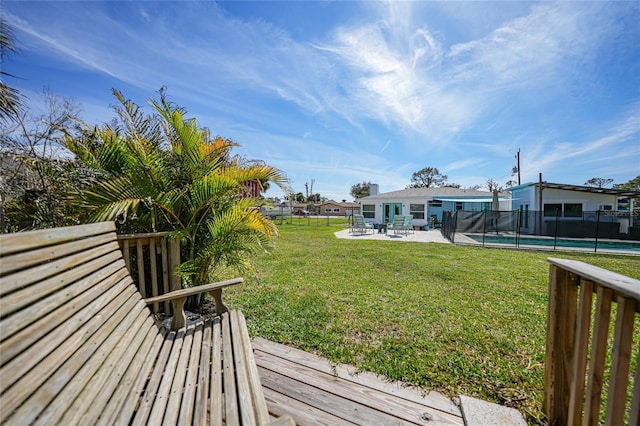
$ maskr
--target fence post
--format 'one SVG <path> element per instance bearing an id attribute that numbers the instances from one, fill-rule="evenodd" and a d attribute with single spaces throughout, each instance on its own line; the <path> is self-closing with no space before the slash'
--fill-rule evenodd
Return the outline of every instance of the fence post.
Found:
<path id="1" fill-rule="evenodd" d="M 556 248 L 557 241 L 558 225 L 558 219 L 560 210 L 556 209 L 556 214 L 554 226 L 554 245 L 553 249 L 555 252 Z"/>
<path id="2" fill-rule="evenodd" d="M 597 211 L 596 222 L 595 239 L 594 252 L 597 252 L 598 238 L 599 232 L 600 214 L 600 210 Z"/>
<path id="3" fill-rule="evenodd" d="M 485 244 L 485 239 L 486 221 L 486 210 L 484 210 L 483 213 L 483 223 L 482 240 L 482 245 L 484 248 Z"/>

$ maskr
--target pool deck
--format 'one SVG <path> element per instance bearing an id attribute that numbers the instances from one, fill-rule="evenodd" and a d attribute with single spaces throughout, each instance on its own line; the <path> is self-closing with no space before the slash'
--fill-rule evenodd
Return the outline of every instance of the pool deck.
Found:
<path id="1" fill-rule="evenodd" d="M 353 232 L 349 229 L 343 229 L 343 230 L 335 232 L 335 236 L 342 239 L 361 240 L 395 241 L 414 242 L 433 242 L 451 244 L 448 240 L 442 236 L 440 230 L 430 230 L 428 231 L 418 230 L 411 232 L 407 235 L 403 234 L 395 235 L 393 231 L 389 231 L 386 233 L 378 233 L 378 230 L 374 230 L 375 234 L 370 231 L 365 233 Z"/>

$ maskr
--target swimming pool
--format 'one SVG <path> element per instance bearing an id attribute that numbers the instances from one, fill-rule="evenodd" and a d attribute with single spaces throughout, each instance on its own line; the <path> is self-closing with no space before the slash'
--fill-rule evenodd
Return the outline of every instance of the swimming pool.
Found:
<path id="1" fill-rule="evenodd" d="M 609 251 L 640 252 L 640 242 L 624 241 L 599 240 L 597 243 L 597 250 Z M 592 239 L 576 239 L 556 238 L 555 245 L 556 248 L 578 248 L 596 250 L 596 241 Z M 554 247 L 554 238 L 550 238 L 519 235 L 517 240 L 518 246 L 535 246 Z M 484 235 L 484 244 L 516 245 L 516 236 L 510 235 Z M 476 234 L 463 234 L 467 237 L 479 243 L 483 243 L 483 236 Z"/>

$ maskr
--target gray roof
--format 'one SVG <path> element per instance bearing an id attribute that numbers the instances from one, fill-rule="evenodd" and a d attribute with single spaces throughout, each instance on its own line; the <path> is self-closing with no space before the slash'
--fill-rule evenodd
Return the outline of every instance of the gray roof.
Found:
<path id="1" fill-rule="evenodd" d="M 579 185 L 565 184 L 554 183 L 543 181 L 542 184 L 542 189 L 547 188 L 581 192 L 596 193 L 612 195 L 616 195 L 620 197 L 636 198 L 640 198 L 640 192 L 631 190 L 614 189 L 583 186 Z M 532 186 L 537 187 L 540 182 L 531 182 L 510 188 L 512 191 Z"/>
<path id="2" fill-rule="evenodd" d="M 366 201 L 386 200 L 392 198 L 410 198 L 431 199 L 434 197 L 492 197 L 492 193 L 487 191 L 474 190 L 470 189 L 464 189 L 449 187 L 432 187 L 426 188 L 409 188 L 375 195 L 362 198 L 357 201 L 361 202 Z M 504 192 L 499 194 L 500 196 L 510 198 L 510 193 Z"/>

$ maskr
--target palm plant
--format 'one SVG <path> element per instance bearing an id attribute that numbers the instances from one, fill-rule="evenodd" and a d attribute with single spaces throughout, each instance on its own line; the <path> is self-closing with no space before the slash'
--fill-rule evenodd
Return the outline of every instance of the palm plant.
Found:
<path id="1" fill-rule="evenodd" d="M 195 119 L 185 117 L 185 110 L 170 103 L 161 90 L 159 101 L 150 101 L 154 114 L 145 116 L 137 105 L 124 99 L 121 93 L 113 91 L 120 104 L 117 110 L 120 122 L 87 131 L 82 138 L 67 138 L 66 145 L 85 166 L 98 171 L 94 178 L 94 183 L 72 195 L 73 203 L 91 212 L 88 221 L 118 220 L 126 231 L 148 232 L 169 230 L 183 242 L 182 264 L 180 269 L 186 285 L 198 285 L 214 279 L 218 266 L 230 266 L 252 270 L 250 255 L 257 249 L 267 249 L 278 234 L 277 227 L 255 207 L 261 203 L 259 199 L 245 196 L 247 181 L 272 182 L 289 192 L 288 180 L 281 171 L 260 162 L 245 160 L 231 153 L 236 143 L 219 137 L 211 138 L 208 130 L 199 127 Z"/>

